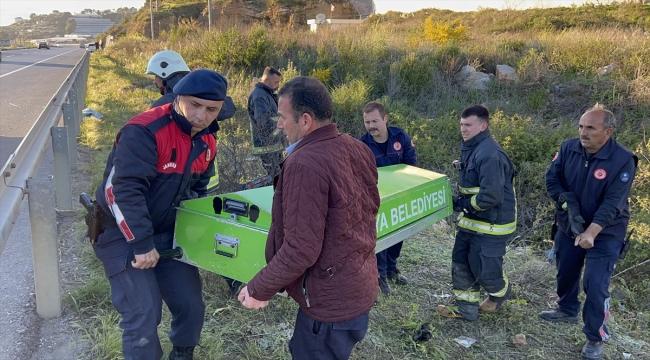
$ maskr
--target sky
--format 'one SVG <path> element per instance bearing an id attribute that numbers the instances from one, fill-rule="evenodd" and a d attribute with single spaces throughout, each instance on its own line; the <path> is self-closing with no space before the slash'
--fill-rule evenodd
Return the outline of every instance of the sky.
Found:
<path id="1" fill-rule="evenodd" d="M 79 12 L 84 9 L 88 8 L 100 10 L 115 9 L 122 7 L 134 7 L 139 9 L 145 4 L 146 0 L 41 0 L 0 0 L 0 26 L 11 25 L 16 17 L 29 18 L 30 13 L 43 14 L 48 14 L 55 10 L 62 12 L 68 11 L 72 13 Z M 410 12 L 425 8 L 435 8 L 448 9 L 456 11 L 470 11 L 475 10 L 480 6 L 500 9 L 509 8 L 522 9 L 532 7 L 544 7 L 569 6 L 573 4 L 581 4 L 585 0 L 375 0 L 376 8 L 378 13 L 383 13 L 390 10 L 405 12 Z"/>
<path id="2" fill-rule="evenodd" d="M 61 12 L 69 12 L 74 13 L 79 12 L 87 8 L 99 10 L 116 9 L 122 7 L 134 7 L 138 9 L 145 4 L 146 0 L 0 0 L 0 26 L 6 26 L 12 24 L 15 17 L 29 18 L 31 13 L 42 14 L 50 14 L 53 10 L 57 10 Z"/>
<path id="3" fill-rule="evenodd" d="M 511 8 L 522 9 L 535 7 L 542 8 L 577 5 L 584 3 L 586 0 L 375 0 L 376 13 L 384 13 L 391 10 L 405 12 L 412 12 L 424 8 L 430 8 L 449 9 L 455 11 L 472 11 L 477 9 L 478 7 L 502 9 Z"/>

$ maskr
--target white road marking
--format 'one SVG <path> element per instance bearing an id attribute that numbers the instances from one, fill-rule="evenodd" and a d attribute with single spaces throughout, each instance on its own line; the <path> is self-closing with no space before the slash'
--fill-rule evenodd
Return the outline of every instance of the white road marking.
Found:
<path id="1" fill-rule="evenodd" d="M 76 51 L 76 49 L 74 50 L 68 51 L 64 53 L 48 58 L 32 64 L 26 66 L 10 72 L 3 75 L 0 75 L 0 78 L 2 78 L 9 75 L 25 69 L 35 65 L 49 60 L 66 54 L 73 51 Z"/>

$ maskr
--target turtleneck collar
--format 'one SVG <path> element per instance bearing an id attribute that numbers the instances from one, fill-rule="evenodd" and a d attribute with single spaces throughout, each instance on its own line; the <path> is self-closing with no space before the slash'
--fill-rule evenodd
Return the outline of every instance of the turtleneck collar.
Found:
<path id="1" fill-rule="evenodd" d="M 490 134 L 489 129 L 486 129 L 467 141 L 461 141 L 460 146 L 460 150 L 467 150 L 472 148 L 478 144 L 482 141 L 490 136 Z"/>
<path id="2" fill-rule="evenodd" d="M 171 112 L 173 120 L 181 130 L 184 134 L 191 135 L 192 123 L 185 117 L 177 112 L 174 108 L 173 103 L 171 107 Z M 219 126 L 215 118 L 208 127 L 195 134 L 195 137 L 199 137 L 209 133 L 215 133 L 219 130 Z"/>

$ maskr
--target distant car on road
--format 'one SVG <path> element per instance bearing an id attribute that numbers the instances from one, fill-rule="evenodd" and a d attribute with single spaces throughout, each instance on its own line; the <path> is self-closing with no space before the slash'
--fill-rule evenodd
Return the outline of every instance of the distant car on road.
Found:
<path id="1" fill-rule="evenodd" d="M 79 43 L 79 47 L 82 48 L 86 49 L 85 48 L 85 44 L 83 43 Z"/>
<path id="2" fill-rule="evenodd" d="M 96 49 L 94 44 L 88 44 L 87 49 L 87 51 L 92 52 L 94 52 Z"/>
<path id="3" fill-rule="evenodd" d="M 50 48 L 49 44 L 45 41 L 40 41 L 38 45 L 38 49 L 43 49 L 41 48 L 49 49 L 50 49 Z"/>

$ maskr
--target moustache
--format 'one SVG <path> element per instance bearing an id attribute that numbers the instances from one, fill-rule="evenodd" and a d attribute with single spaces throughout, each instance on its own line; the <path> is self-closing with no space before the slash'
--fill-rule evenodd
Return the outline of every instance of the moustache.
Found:
<path id="1" fill-rule="evenodd" d="M 583 136 L 581 136 L 580 139 L 583 140 L 589 140 L 589 137 Z"/>

